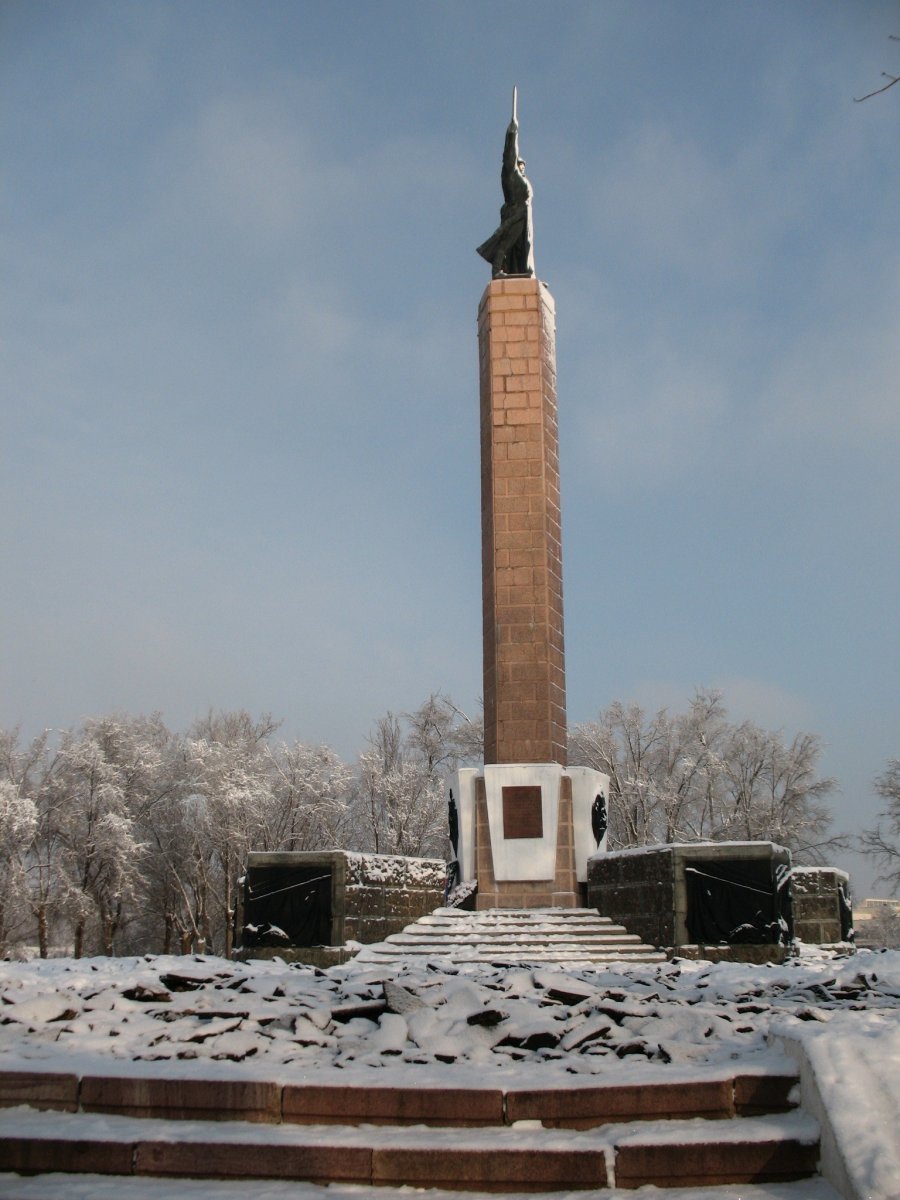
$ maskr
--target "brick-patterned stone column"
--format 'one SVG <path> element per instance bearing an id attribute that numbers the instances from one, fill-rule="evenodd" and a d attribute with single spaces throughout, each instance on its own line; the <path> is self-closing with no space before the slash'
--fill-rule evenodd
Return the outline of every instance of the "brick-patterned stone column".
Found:
<path id="1" fill-rule="evenodd" d="M 480 366 L 482 484 L 483 646 L 486 763 L 567 763 L 555 346 L 555 305 L 548 288 L 535 278 L 493 279 L 482 297 L 478 315 Z"/>

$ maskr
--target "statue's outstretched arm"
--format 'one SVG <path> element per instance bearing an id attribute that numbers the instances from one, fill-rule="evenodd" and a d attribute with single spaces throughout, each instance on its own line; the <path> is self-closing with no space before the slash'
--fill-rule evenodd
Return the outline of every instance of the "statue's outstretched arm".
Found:
<path id="1" fill-rule="evenodd" d="M 519 156 L 518 153 L 518 121 L 512 120 L 507 128 L 504 147 L 504 169 L 514 169 Z"/>
<path id="2" fill-rule="evenodd" d="M 511 199 L 509 191 L 509 184 L 512 177 L 515 172 L 519 156 L 518 147 L 518 122 L 513 118 L 508 127 L 506 133 L 503 156 L 503 162 L 501 175 L 504 197 L 507 201 Z"/>

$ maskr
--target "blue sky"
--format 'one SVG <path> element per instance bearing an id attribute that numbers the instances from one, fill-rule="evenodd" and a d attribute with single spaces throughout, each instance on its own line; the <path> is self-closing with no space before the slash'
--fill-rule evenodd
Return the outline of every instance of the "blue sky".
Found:
<path id="1" fill-rule="evenodd" d="M 0 395 L 3 443 L 0 722 L 32 732 L 116 709 L 160 712 L 177 728 L 213 706 L 272 710 L 286 733 L 355 754 L 377 714 L 412 708 L 437 688 L 474 708 L 481 680 L 476 308 L 489 271 L 473 250 L 495 227 L 500 201 L 498 168 L 512 85 L 519 84 L 522 148 L 534 188 L 536 267 L 557 300 L 569 720 L 588 720 L 614 698 L 681 707 L 697 685 L 721 687 L 733 716 L 824 737 L 823 770 L 838 777 L 837 824 L 852 831 L 875 816 L 871 779 L 900 751 L 897 635 L 900 249 L 897 220 L 899 95 L 851 102 L 900 68 L 897 3 L 534 2 L 189 3 L 8 0 L 0 8 Z"/>

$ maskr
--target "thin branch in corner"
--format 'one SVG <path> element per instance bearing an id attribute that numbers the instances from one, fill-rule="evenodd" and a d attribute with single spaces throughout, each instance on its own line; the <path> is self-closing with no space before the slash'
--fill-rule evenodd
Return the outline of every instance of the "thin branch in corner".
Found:
<path id="1" fill-rule="evenodd" d="M 862 97 L 854 98 L 854 102 L 861 102 L 886 91 L 900 81 L 900 76 L 890 76 L 885 72 L 881 72 L 882 76 L 890 80 L 886 85 L 867 94 Z"/>
<path id="2" fill-rule="evenodd" d="M 861 102 L 886 91 L 900 81 L 900 76 L 892 76 L 885 72 L 881 72 L 882 77 L 890 80 L 887 84 L 859 98 L 854 98 L 854 102 Z M 889 35 L 889 40 L 900 41 L 900 35 Z"/>

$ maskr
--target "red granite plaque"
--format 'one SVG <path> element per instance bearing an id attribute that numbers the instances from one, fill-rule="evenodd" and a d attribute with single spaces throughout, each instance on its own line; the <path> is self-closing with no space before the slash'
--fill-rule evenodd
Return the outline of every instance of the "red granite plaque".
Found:
<path id="1" fill-rule="evenodd" d="M 503 831 L 505 839 L 539 838 L 543 837 L 541 785 L 509 785 L 502 787 Z"/>

